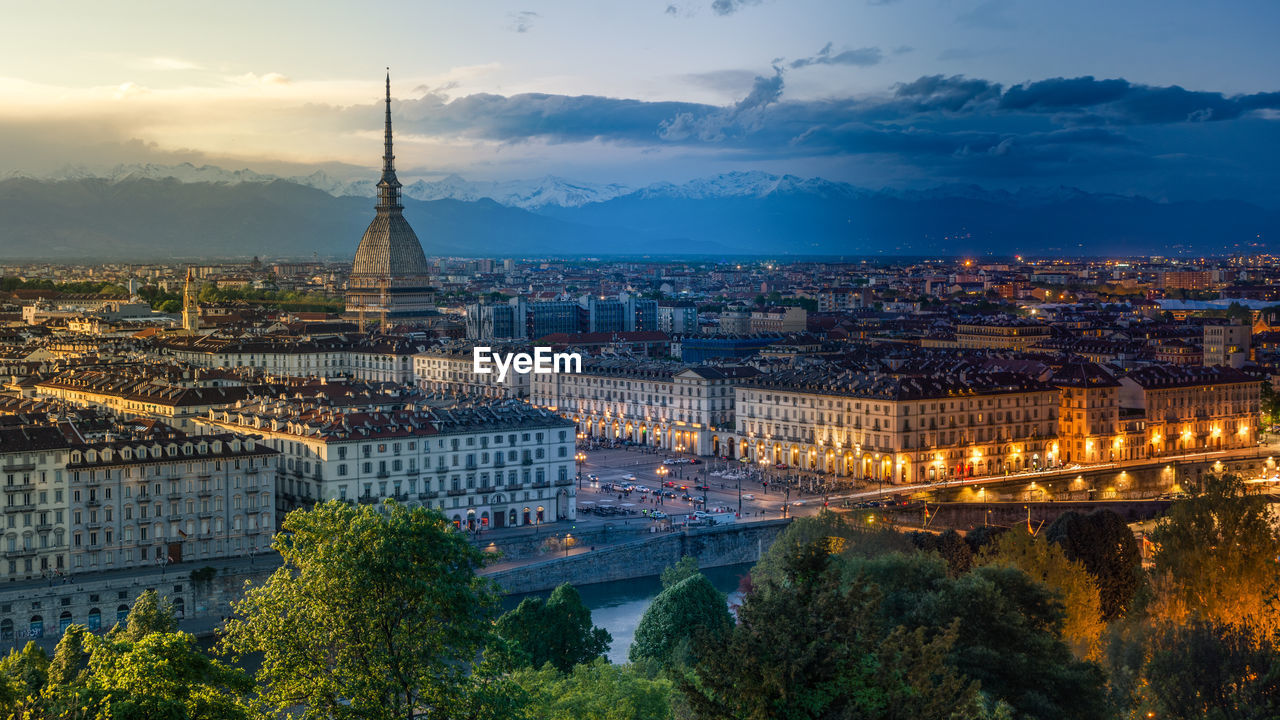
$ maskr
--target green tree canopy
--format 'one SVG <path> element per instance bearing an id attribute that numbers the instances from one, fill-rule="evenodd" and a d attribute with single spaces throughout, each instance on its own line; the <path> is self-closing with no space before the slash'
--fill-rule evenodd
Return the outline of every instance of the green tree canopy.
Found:
<path id="1" fill-rule="evenodd" d="M 1095 579 L 1098 587 L 1103 620 L 1110 620 L 1120 617 L 1128 610 L 1143 582 L 1140 551 L 1137 542 L 1127 524 L 1117 513 L 1108 509 L 1100 509 L 1088 514 L 1072 511 L 1060 515 L 1046 530 L 1047 539 L 1061 546 L 1069 559 L 1081 563 Z"/>
<path id="2" fill-rule="evenodd" d="M 172 718 L 184 720 L 234 720 L 250 717 L 241 699 L 253 688 L 252 680 L 240 669 L 228 667 L 210 658 L 201 651 L 194 636 L 179 632 L 153 631 L 134 641 L 124 634 L 119 640 L 92 638 L 94 648 L 90 656 L 86 697 L 91 699 L 88 706 L 108 707 L 113 720 L 149 720 L 155 718 Z"/>
<path id="3" fill-rule="evenodd" d="M 1165 620 L 1180 621 L 1193 613 L 1224 625 L 1257 621 L 1277 626 L 1275 599 L 1280 591 L 1280 568 L 1275 560 L 1280 554 L 1280 541 L 1266 497 L 1246 494 L 1242 480 L 1235 475 L 1205 476 L 1193 490 L 1193 497 L 1174 503 L 1150 536 L 1156 546 L 1152 612 Z"/>
<path id="4" fill-rule="evenodd" d="M 672 587 L 687 578 L 700 573 L 697 559 L 693 556 L 685 555 L 675 564 L 664 569 L 660 577 L 661 584 L 664 589 Z"/>
<path id="5" fill-rule="evenodd" d="M 601 658 L 589 663 L 575 666 L 569 674 L 561 674 L 551 668 L 519 670 L 514 674 L 514 681 L 529 697 L 528 716 L 540 720 L 667 720 L 673 717 L 671 698 L 673 688 L 670 680 L 661 677 L 649 679 L 633 665 L 614 666 Z"/>
<path id="6" fill-rule="evenodd" d="M 661 592 L 646 610 L 637 627 L 634 641 L 629 651 L 629 658 L 632 662 L 653 661 L 663 667 L 676 667 L 685 663 L 692 643 L 724 636 L 732 627 L 733 619 L 728 610 L 726 596 L 715 588 L 703 574 L 697 573 L 684 579 Z"/>
<path id="7" fill-rule="evenodd" d="M 739 622 L 728 635 L 707 640 L 696 647 L 692 675 L 680 679 L 680 686 L 698 718 L 736 719 L 899 718 L 917 720 L 973 718 L 981 715 L 977 684 L 966 679 L 946 662 L 955 631 L 932 635 L 925 630 L 894 629 L 885 632 L 879 622 L 879 591 L 869 583 L 846 584 L 830 559 L 836 545 L 831 538 L 815 538 L 783 561 L 780 577 L 768 576 L 747 594 L 739 611 Z"/>
<path id="8" fill-rule="evenodd" d="M 984 550 L 978 559 L 978 564 L 1005 566 L 1019 569 L 1057 594 L 1063 608 L 1063 637 L 1078 657 L 1098 658 L 1101 650 L 1101 636 L 1104 629 L 1098 589 L 1093 577 L 1083 565 L 1068 559 L 1062 548 L 1041 537 L 1033 536 L 1024 529 L 1015 529 L 1004 534 L 991 546 Z"/>
<path id="9" fill-rule="evenodd" d="M 576 665 L 593 661 L 607 651 L 612 638 L 606 630 L 592 626 L 590 610 L 584 605 L 578 592 L 572 585 L 565 583 L 556 588 L 547 599 L 529 598 L 522 600 L 518 607 L 500 617 L 497 623 L 497 634 L 516 647 L 519 658 L 517 663 L 538 668 L 549 662 L 560 672 L 568 672 Z"/>
<path id="10" fill-rule="evenodd" d="M 155 591 L 148 589 L 139 595 L 133 604 L 122 628 L 118 626 L 115 631 L 123 634 L 123 638 L 133 643 L 152 633 L 171 633 L 177 631 L 178 625 L 171 603 L 159 597 Z"/>
<path id="11" fill-rule="evenodd" d="M 462 717 L 449 709 L 467 703 L 469 691 L 485 680 L 478 664 L 491 637 L 496 600 L 491 583 L 475 575 L 486 559 L 435 510 L 405 507 L 390 501 L 381 511 L 369 505 L 351 506 L 335 500 L 288 514 L 273 546 L 283 557 L 283 566 L 234 605 L 235 616 L 227 622 L 223 647 L 237 656 L 262 653 L 256 702 L 265 712 L 283 712 L 286 707 L 304 706 L 311 717 L 360 718 L 413 717 Z"/>
<path id="12" fill-rule="evenodd" d="M 1183 720 L 1269 720 L 1280 716 L 1280 647 L 1275 632 L 1249 624 L 1231 625 L 1195 618 L 1184 625 L 1164 624 L 1155 634 L 1145 672 L 1155 717 Z"/>

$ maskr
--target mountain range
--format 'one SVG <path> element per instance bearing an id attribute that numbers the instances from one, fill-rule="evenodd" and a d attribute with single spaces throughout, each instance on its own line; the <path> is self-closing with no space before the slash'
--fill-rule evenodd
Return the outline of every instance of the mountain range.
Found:
<path id="1" fill-rule="evenodd" d="M 1186 255 L 1265 252 L 1280 229 L 1280 211 L 1230 199 L 1164 202 L 1142 197 L 1092 193 L 1074 188 L 1029 188 L 1013 192 L 957 184 L 925 190 L 870 190 L 830 180 L 738 171 L 680 183 L 661 183 L 640 187 L 575 182 L 554 176 L 525 181 L 470 181 L 455 175 L 405 184 L 405 213 L 430 255 L 498 256 L 667 255 L 816 255 L 854 258 L 878 255 Z M 103 259 L 141 260 L 167 258 L 351 256 L 373 213 L 373 179 L 345 180 L 323 172 L 285 178 L 250 171 L 188 165 L 123 165 L 104 172 L 72 167 L 41 178 L 13 174 L 0 180 L 0 258 Z"/>

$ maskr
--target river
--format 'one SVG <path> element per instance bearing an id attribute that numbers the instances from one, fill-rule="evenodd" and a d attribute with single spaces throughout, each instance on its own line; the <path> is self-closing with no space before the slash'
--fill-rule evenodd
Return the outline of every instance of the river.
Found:
<path id="1" fill-rule="evenodd" d="M 642 615 L 662 588 L 658 575 L 635 579 L 577 586 L 583 601 L 591 611 L 593 624 L 607 629 L 613 638 L 607 657 L 612 662 L 621 664 L 627 662 L 627 654 Z M 753 566 L 749 563 L 703 569 L 703 572 L 717 589 L 727 594 L 730 606 L 735 604 L 742 598 L 738 590 L 740 580 Z M 524 597 L 548 596 L 549 592 L 507 596 L 503 601 L 503 611 L 515 608 Z"/>
<path id="2" fill-rule="evenodd" d="M 583 601 L 591 611 L 594 625 L 605 628 L 613 637 L 607 656 L 612 663 L 627 663 L 627 654 L 642 615 L 661 590 L 661 583 L 658 575 L 634 579 L 578 586 Z M 717 589 L 727 594 L 730 606 L 740 601 L 741 595 L 738 591 L 740 580 L 752 567 L 751 563 L 705 568 L 703 572 Z M 550 591 L 503 597 L 502 611 L 514 609 L 524 598 L 550 595 Z M 255 672 L 259 662 L 254 658 L 245 663 L 245 668 Z M 213 645 L 213 638 L 201 638 L 200 645 L 207 650 Z"/>

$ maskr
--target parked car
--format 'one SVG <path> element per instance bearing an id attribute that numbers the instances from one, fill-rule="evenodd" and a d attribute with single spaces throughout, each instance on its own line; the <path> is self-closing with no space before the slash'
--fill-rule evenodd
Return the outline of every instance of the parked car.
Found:
<path id="1" fill-rule="evenodd" d="M 634 474 L 626 474 L 623 479 L 629 482 L 634 482 L 639 478 Z"/>
<path id="2" fill-rule="evenodd" d="M 741 496 L 743 500 L 755 500 L 755 497 L 752 493 L 748 493 Z"/>

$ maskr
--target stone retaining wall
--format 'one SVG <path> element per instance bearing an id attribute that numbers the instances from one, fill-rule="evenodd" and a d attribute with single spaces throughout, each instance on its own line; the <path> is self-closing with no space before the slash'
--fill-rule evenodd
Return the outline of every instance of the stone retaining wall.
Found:
<path id="1" fill-rule="evenodd" d="M 703 568 L 757 561 L 789 523 L 789 518 L 695 529 L 674 533 L 664 533 L 578 555 L 552 559 L 487 573 L 508 595 L 549 590 L 565 582 L 581 585 L 657 575 L 686 555 L 695 557 Z"/>

